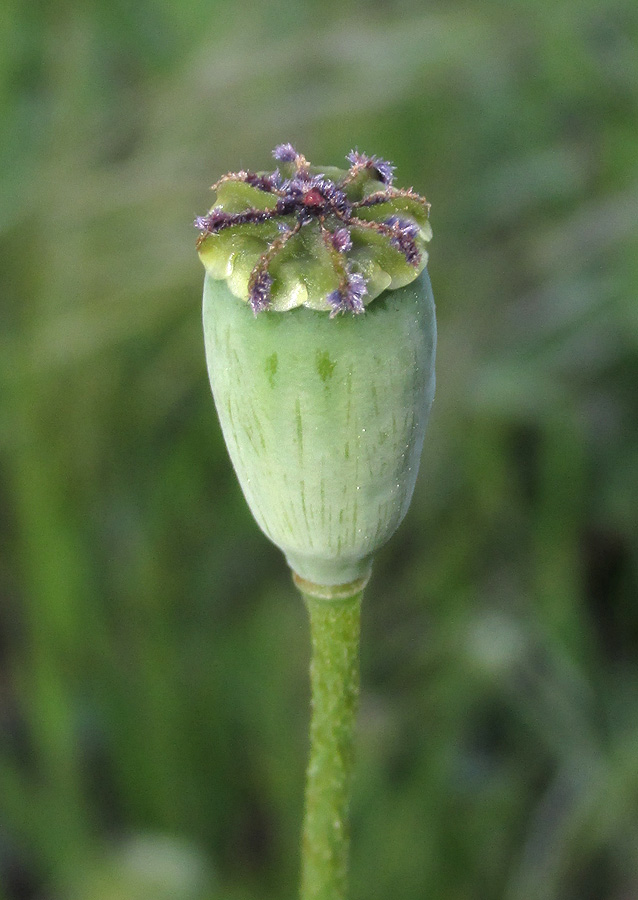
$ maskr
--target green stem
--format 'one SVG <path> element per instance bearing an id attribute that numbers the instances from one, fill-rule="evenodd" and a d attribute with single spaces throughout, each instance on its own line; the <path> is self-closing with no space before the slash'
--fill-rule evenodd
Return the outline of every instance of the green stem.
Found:
<path id="1" fill-rule="evenodd" d="M 312 712 L 310 730 L 310 753 L 306 779 L 305 810 L 302 838 L 301 900 L 346 900 L 349 840 L 348 818 L 354 757 L 354 729 L 359 693 L 359 654 L 360 614 L 363 586 L 362 582 L 336 588 L 323 588 L 295 578 L 310 615 L 312 654 L 310 671 Z"/>

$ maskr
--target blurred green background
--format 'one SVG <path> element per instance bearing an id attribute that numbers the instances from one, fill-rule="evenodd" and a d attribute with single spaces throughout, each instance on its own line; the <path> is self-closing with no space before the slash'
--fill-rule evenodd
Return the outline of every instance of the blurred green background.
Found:
<path id="1" fill-rule="evenodd" d="M 352 900 L 634 900 L 638 895 L 638 11 L 635 0 L 431 2 L 163 0 L 0 0 L 0 897 L 4 900 L 293 900 L 296 888 L 307 718 L 308 624 L 281 557 L 254 526 L 227 460 L 208 387 L 200 329 L 201 268 L 194 250 L 193 218 L 211 205 L 210 184 L 229 168 L 269 168 L 274 145 L 290 140 L 312 161 L 340 165 L 352 146 L 395 161 L 400 185 L 413 185 L 432 202 L 433 241 L 430 268 L 439 314 L 438 390 L 414 504 L 401 530 L 379 556 L 365 603 L 356 791 L 353 806 Z"/>

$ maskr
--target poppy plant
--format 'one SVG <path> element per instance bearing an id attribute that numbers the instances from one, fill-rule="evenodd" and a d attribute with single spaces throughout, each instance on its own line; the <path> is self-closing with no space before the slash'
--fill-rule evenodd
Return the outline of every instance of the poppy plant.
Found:
<path id="1" fill-rule="evenodd" d="M 436 329 L 434 303 L 426 265 L 430 230 L 428 202 L 413 191 L 394 187 L 394 166 L 378 157 L 351 151 L 347 169 L 312 166 L 291 144 L 282 144 L 272 152 L 278 165 L 274 172 L 240 171 L 223 176 L 214 186 L 217 201 L 207 214 L 197 218 L 199 255 L 206 269 L 203 313 L 206 356 L 212 390 L 226 444 L 246 500 L 260 528 L 284 553 L 309 610 L 313 651 L 311 679 L 313 705 L 302 855 L 302 900 L 346 900 L 347 816 L 352 766 L 352 733 L 358 693 L 359 620 L 362 591 L 370 575 L 374 553 L 391 537 L 407 512 L 415 484 L 434 388 Z"/>

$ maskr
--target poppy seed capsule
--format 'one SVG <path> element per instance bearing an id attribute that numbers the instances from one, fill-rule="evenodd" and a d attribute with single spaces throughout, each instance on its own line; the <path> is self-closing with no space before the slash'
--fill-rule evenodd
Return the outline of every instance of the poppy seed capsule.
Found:
<path id="1" fill-rule="evenodd" d="M 428 416 L 433 399 L 436 332 L 434 304 L 421 243 L 429 236 L 422 217 L 414 214 L 413 193 L 391 189 L 392 168 L 381 160 L 356 153 L 350 171 L 334 182 L 324 172 L 311 176 L 304 158 L 285 145 L 278 159 L 293 169 L 286 184 L 281 175 L 238 173 L 242 187 L 263 183 L 288 221 L 271 235 L 272 218 L 260 218 L 253 209 L 212 211 L 197 222 L 203 234 L 199 247 L 206 271 L 203 312 L 206 355 L 210 381 L 225 441 L 246 500 L 260 528 L 284 553 L 293 572 L 313 585 L 338 586 L 368 577 L 374 552 L 390 538 L 407 512 L 414 489 Z M 231 277 L 236 266 L 246 272 L 241 240 L 253 254 L 257 230 L 265 227 L 266 248 L 252 260 L 243 295 Z M 358 225 L 357 196 L 383 196 L 366 209 L 383 207 L 381 229 Z M 377 288 L 384 283 L 398 282 L 396 289 Z M 308 259 L 313 247 L 321 249 L 316 258 Z M 410 211 L 401 205 L 408 194 Z"/>
<path id="2" fill-rule="evenodd" d="M 302 308 L 283 314 L 272 312 L 254 317 L 249 307 L 232 296 L 225 283 L 206 276 L 204 294 L 204 328 L 207 362 L 212 389 L 227 448 L 248 504 L 260 528 L 284 552 L 292 570 L 308 582 L 329 585 L 349 583 L 369 574 L 373 553 L 390 538 L 407 512 L 414 488 L 434 388 L 435 322 L 433 300 L 427 271 L 410 285 L 381 295 L 362 315 L 331 319 L 326 314 Z"/>

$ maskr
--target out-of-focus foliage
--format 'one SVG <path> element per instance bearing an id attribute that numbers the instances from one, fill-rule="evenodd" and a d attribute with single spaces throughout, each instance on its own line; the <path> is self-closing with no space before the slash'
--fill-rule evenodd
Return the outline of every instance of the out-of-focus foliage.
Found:
<path id="1" fill-rule="evenodd" d="M 258 532 L 242 500 L 223 447 L 206 379 L 199 316 L 202 269 L 195 255 L 192 219 L 209 205 L 206 187 L 228 169 L 268 167 L 273 145 L 290 140 L 311 159 L 338 166 L 353 146 L 395 161 L 401 185 L 411 183 L 432 202 L 431 274 L 440 316 L 439 388 L 413 508 L 399 533 L 379 558 L 365 604 L 358 775 L 353 811 L 353 900 L 625 900 L 638 896 L 638 246 L 638 6 L 631 0 L 334 2 L 54 2 L 3 0 L 0 10 L 0 730 L 0 892 L 3 900 L 159 900 L 156 872 L 174 900 L 289 900 L 295 896 L 307 715 L 307 633 L 303 610 L 279 555 Z"/>

